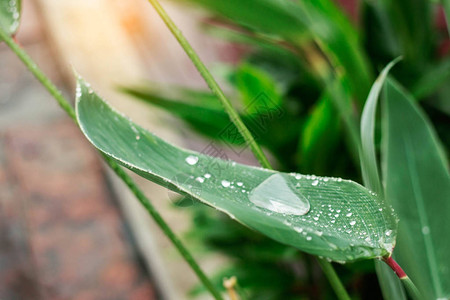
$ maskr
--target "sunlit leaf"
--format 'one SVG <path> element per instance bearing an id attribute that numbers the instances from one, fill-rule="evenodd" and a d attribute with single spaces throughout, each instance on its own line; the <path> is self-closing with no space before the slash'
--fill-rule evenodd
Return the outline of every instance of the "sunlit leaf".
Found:
<path id="1" fill-rule="evenodd" d="M 21 0 L 0 0 L 0 25 L 8 34 L 13 35 L 17 30 L 19 26 L 20 18 L 21 4 Z"/>
<path id="2" fill-rule="evenodd" d="M 448 214 L 450 210 L 450 178 L 447 161 L 435 132 L 429 120 L 419 107 L 414 99 L 396 82 L 389 80 L 385 86 L 382 135 L 383 139 L 382 156 L 382 166 L 386 195 L 386 199 L 391 202 L 400 217 L 398 239 L 395 254 L 399 262 L 427 299 L 446 299 L 450 297 L 450 258 L 449 254 L 450 244 L 450 219 Z"/>
<path id="3" fill-rule="evenodd" d="M 395 219 L 391 210 L 380 204 L 372 193 L 362 186 L 349 180 L 284 173 L 234 163 L 176 147 L 165 142 L 115 111 L 96 95 L 83 80 L 79 78 L 77 92 L 77 116 L 80 127 L 90 142 L 106 155 L 138 174 L 154 182 L 211 206 L 227 214 L 232 218 L 282 243 L 296 247 L 306 252 L 338 261 L 348 261 L 389 255 L 395 243 Z"/>

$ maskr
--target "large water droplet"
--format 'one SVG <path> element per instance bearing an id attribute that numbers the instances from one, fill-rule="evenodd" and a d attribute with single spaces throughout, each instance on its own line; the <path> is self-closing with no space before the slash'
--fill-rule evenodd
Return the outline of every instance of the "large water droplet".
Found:
<path id="1" fill-rule="evenodd" d="M 310 211 L 310 203 L 304 196 L 297 194 L 290 188 L 288 183 L 282 175 L 278 174 L 274 174 L 264 181 L 254 189 L 251 191 L 249 198 L 252 203 L 259 207 L 264 208 L 279 213 L 293 215 L 304 215 Z"/>

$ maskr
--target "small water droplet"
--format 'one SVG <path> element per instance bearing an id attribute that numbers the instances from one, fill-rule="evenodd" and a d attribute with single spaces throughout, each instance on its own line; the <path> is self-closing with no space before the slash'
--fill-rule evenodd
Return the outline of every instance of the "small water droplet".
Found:
<path id="1" fill-rule="evenodd" d="M 230 182 L 226 180 L 222 180 L 221 183 L 222 186 L 225 187 L 229 187 L 231 183 Z"/>
<path id="2" fill-rule="evenodd" d="M 249 198 L 250 201 L 257 206 L 279 213 L 291 215 L 304 215 L 309 212 L 310 204 L 306 198 L 300 194 L 296 194 L 291 188 L 289 184 L 281 174 L 274 174 L 265 180 L 259 185 L 251 191 Z"/>
<path id="3" fill-rule="evenodd" d="M 299 227 L 295 227 L 293 228 L 296 232 L 301 233 L 303 230 L 303 228 Z"/>
<path id="4" fill-rule="evenodd" d="M 195 165 L 198 161 L 199 160 L 197 156 L 189 155 L 191 156 L 189 156 L 184 160 L 190 165 Z"/>
<path id="5" fill-rule="evenodd" d="M 317 186 L 319 182 L 318 180 L 314 180 L 311 184 L 314 186 Z"/>

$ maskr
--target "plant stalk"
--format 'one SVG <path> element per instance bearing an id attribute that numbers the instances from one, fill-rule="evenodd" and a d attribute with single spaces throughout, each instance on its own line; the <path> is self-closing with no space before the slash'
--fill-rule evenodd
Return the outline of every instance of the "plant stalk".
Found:
<path id="1" fill-rule="evenodd" d="M 250 147 L 254 155 L 260 163 L 262 167 L 269 169 L 273 169 L 270 163 L 261 148 L 256 142 L 252 135 L 218 84 L 185 37 L 160 4 L 158 0 L 148 0 L 151 4 L 182 47 L 193 63 L 213 93 L 218 97 L 231 120 L 235 125 L 246 142 Z M 350 298 L 348 294 L 330 262 L 323 259 L 318 258 L 320 264 L 325 274 L 329 280 L 339 300 L 349 300 Z"/>
<path id="2" fill-rule="evenodd" d="M 394 272 L 398 277 L 401 281 L 412 298 L 418 300 L 423 299 L 423 298 L 420 292 L 409 277 L 407 275 L 397 262 L 390 256 L 390 257 L 381 259 L 394 271 Z"/>
<path id="3" fill-rule="evenodd" d="M 179 28 L 175 24 L 160 4 L 158 0 L 148 0 L 177 40 L 197 69 L 213 93 L 217 96 L 231 120 L 237 128 L 261 165 L 265 168 L 271 169 L 269 161 L 259 145 L 258 145 L 250 132 L 243 122 L 239 115 L 233 107 L 231 103 L 222 90 L 214 78 L 201 60 L 196 52 L 184 36 Z"/>
<path id="4" fill-rule="evenodd" d="M 351 300 L 345 288 L 336 273 L 331 263 L 322 258 L 318 258 L 318 262 L 329 281 L 339 300 Z"/>
<path id="5" fill-rule="evenodd" d="M 115 161 L 103 154 L 101 154 L 109 166 L 122 180 L 128 187 L 151 216 L 156 223 L 177 249 L 184 259 L 190 266 L 200 280 L 213 296 L 217 300 L 223 300 L 222 296 L 202 270 L 191 254 L 151 203 L 150 201 L 140 189 L 134 181 Z M 0 26 L 0 40 L 3 40 L 8 46 L 20 59 L 30 71 L 56 100 L 61 107 L 77 125 L 76 113 L 70 103 L 50 80 L 28 55 Z"/>

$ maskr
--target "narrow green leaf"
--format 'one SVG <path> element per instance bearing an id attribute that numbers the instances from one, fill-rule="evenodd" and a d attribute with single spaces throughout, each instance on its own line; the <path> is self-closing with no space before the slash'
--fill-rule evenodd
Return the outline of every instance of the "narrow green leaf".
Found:
<path id="1" fill-rule="evenodd" d="M 381 205 L 372 193 L 357 183 L 343 179 L 290 174 L 238 164 L 176 147 L 165 142 L 115 111 L 96 95 L 83 80 L 78 80 L 76 111 L 80 127 L 90 142 L 106 155 L 138 174 L 158 184 L 200 201 L 221 211 L 247 226 L 259 231 L 277 241 L 293 246 L 306 252 L 341 262 L 389 255 L 395 243 L 395 222 L 391 210 Z"/>
<path id="2" fill-rule="evenodd" d="M 383 198 L 384 193 L 379 176 L 374 136 L 375 132 L 376 110 L 379 96 L 384 83 L 391 68 L 401 59 L 397 58 L 386 66 L 382 71 L 374 83 L 371 89 L 362 113 L 361 122 L 361 143 L 360 156 L 363 180 L 366 186 L 378 194 Z M 377 275 L 378 276 L 381 289 L 386 300 L 392 300 L 407 299 L 401 282 L 388 266 L 381 262 L 375 262 Z"/>
<path id="3" fill-rule="evenodd" d="M 400 58 L 397 59 L 389 63 L 382 71 L 372 86 L 362 113 L 361 122 L 361 148 L 360 155 L 362 170 L 363 180 L 366 186 L 373 191 L 381 195 L 383 191 L 380 180 L 376 155 L 374 135 L 375 133 L 375 126 L 377 102 L 385 80 L 391 68 L 398 62 Z"/>
<path id="4" fill-rule="evenodd" d="M 166 91 L 135 87 L 128 88 L 122 88 L 122 91 L 142 101 L 159 107 L 182 119 L 198 132 L 208 137 L 216 139 L 224 139 L 225 142 L 238 145 L 244 143 L 243 138 L 228 138 L 228 135 L 220 134 L 227 128 L 235 132 L 238 132 L 236 128 L 213 94 L 194 93 L 186 90 L 181 93 L 174 93 L 176 98 L 172 98 L 171 94 L 167 95 Z M 191 98 L 189 92 L 193 94 Z"/>
<path id="5" fill-rule="evenodd" d="M 429 120 L 419 107 L 414 99 L 400 85 L 389 79 L 385 85 L 384 100 L 382 138 L 383 136 L 382 159 L 382 166 L 386 197 L 393 205 L 400 218 L 398 240 L 396 250 L 396 257 L 408 275 L 427 299 L 446 299 L 450 297 L 450 258 L 449 254 L 450 244 L 450 219 L 448 215 L 450 211 L 450 177 L 447 161 L 435 132 Z"/>
<path id="6" fill-rule="evenodd" d="M 20 18 L 21 4 L 21 0 L 0 0 L 0 25 L 9 35 L 13 35 L 17 30 L 19 26 Z"/>

